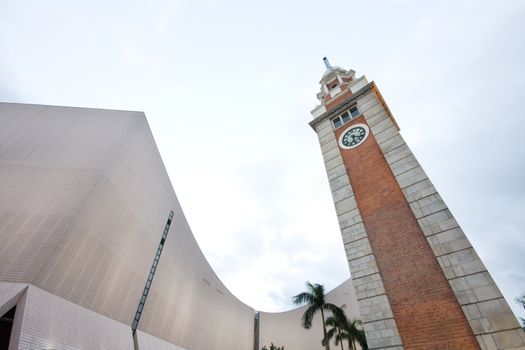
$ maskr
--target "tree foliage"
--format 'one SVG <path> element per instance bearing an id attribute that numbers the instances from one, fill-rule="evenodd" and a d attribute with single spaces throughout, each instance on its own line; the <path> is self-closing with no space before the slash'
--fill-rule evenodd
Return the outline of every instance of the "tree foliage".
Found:
<path id="1" fill-rule="evenodd" d="M 326 338 L 327 333 L 325 321 L 325 311 L 334 312 L 338 313 L 339 308 L 333 304 L 325 302 L 324 286 L 320 284 L 313 284 L 308 281 L 306 283 L 306 291 L 299 294 L 293 297 L 294 304 L 299 305 L 307 304 L 307 308 L 302 317 L 302 326 L 306 329 L 310 329 L 311 327 L 314 316 L 319 312 L 321 314 L 323 331 L 323 339 Z M 325 345 L 326 350 L 331 350 L 328 342 Z"/>
<path id="2" fill-rule="evenodd" d="M 361 322 L 358 320 L 349 320 L 341 308 L 339 312 L 327 318 L 326 323 L 331 329 L 328 330 L 326 338 L 321 342 L 324 344 L 334 339 L 335 345 L 340 345 L 342 350 L 344 350 L 343 341 L 347 340 L 349 350 L 357 350 L 356 344 L 359 344 L 363 350 L 367 350 L 368 348 L 364 331 L 361 327 Z"/>
<path id="3" fill-rule="evenodd" d="M 355 349 L 355 343 L 360 344 L 363 350 L 367 350 L 366 338 L 363 330 L 358 328 L 360 321 L 349 321 L 342 309 L 333 304 L 326 302 L 324 292 L 324 286 L 319 284 L 313 284 L 307 281 L 306 284 L 306 291 L 293 297 L 294 304 L 298 305 L 302 305 L 306 304 L 308 306 L 301 319 L 302 326 L 306 329 L 310 329 L 314 317 L 317 313 L 321 314 L 323 333 L 322 344 L 326 350 L 330 350 L 330 342 L 333 338 L 336 346 L 340 345 L 342 350 L 344 350 L 343 344 L 343 340 L 347 339 L 350 350 Z M 332 327 L 327 331 L 327 326 Z"/>
<path id="4" fill-rule="evenodd" d="M 263 346 L 263 348 L 261 350 L 284 350 L 284 346 L 280 347 L 275 346 L 272 341 L 269 349 L 265 346 Z"/>
<path id="5" fill-rule="evenodd" d="M 517 298 L 516 297 L 516 301 L 523 306 L 524 310 L 525 308 L 525 294 L 524 294 Z M 525 319 L 520 317 L 520 319 L 522 323 L 522 327 L 525 331 Z"/>

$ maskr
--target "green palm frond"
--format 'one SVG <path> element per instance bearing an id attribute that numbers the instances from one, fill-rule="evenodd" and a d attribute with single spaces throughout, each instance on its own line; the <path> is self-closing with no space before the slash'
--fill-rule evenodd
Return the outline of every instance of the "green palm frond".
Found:
<path id="1" fill-rule="evenodd" d="M 323 307 L 326 310 L 330 311 L 335 319 L 336 323 L 340 323 L 344 320 L 346 320 L 346 315 L 345 315 L 343 310 L 337 306 L 333 304 L 329 303 L 325 303 Z"/>
<path id="2" fill-rule="evenodd" d="M 333 317 L 335 316 L 330 316 L 326 318 L 325 322 L 326 326 L 329 326 L 334 327 L 338 325 L 337 319 Z"/>
<path id="3" fill-rule="evenodd" d="M 336 328 L 333 328 L 327 331 L 327 333 L 326 338 L 323 338 L 322 342 L 321 342 L 323 346 L 326 346 L 326 343 L 330 341 L 334 336 L 336 334 L 337 330 Z M 337 342 L 336 345 L 338 345 Z"/>
<path id="4" fill-rule="evenodd" d="M 312 324 L 313 318 L 319 309 L 316 305 L 310 305 L 306 310 L 302 317 L 302 324 L 305 329 L 310 329 Z"/>
<path id="5" fill-rule="evenodd" d="M 303 292 L 293 297 L 293 300 L 294 304 L 298 305 L 307 304 L 315 304 L 315 300 L 313 295 L 309 293 L 305 292 Z"/>
<path id="6" fill-rule="evenodd" d="M 362 349 L 363 350 L 368 350 L 368 347 L 364 330 L 357 330 L 357 334 L 356 339 L 357 341 L 360 345 Z"/>
<path id="7" fill-rule="evenodd" d="M 314 283 L 316 284 L 313 284 L 308 281 L 306 283 L 307 291 L 311 294 L 313 299 L 312 301 L 317 304 L 321 306 L 325 303 L 324 296 L 324 286 L 320 284 Z"/>
<path id="8" fill-rule="evenodd" d="M 349 338 L 347 338 L 349 345 L 350 350 L 354 348 L 353 346 L 356 342 L 360 345 L 363 350 L 368 350 L 366 338 L 364 330 L 360 328 L 362 322 L 359 320 L 351 320 L 351 321 L 347 319 L 347 323 L 346 325 L 345 332 Z"/>

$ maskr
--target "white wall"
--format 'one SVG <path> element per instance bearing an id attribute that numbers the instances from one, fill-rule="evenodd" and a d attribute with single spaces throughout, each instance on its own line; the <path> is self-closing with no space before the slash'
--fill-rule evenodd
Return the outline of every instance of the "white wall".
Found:
<path id="1" fill-rule="evenodd" d="M 301 319 L 306 309 L 306 305 L 297 309 L 291 310 L 287 312 L 277 313 L 260 312 L 260 339 L 259 344 L 261 349 L 265 345 L 269 348 L 271 341 L 277 346 L 284 346 L 285 350 L 321 350 L 325 348 L 320 344 L 323 337 L 323 332 L 320 314 L 316 315 L 311 328 L 307 330 L 302 327 L 301 323 Z M 349 279 L 326 295 L 326 301 L 343 308 L 350 319 L 360 319 L 359 313 L 354 290 L 351 280 Z M 338 349 L 334 344 L 331 349 Z"/>

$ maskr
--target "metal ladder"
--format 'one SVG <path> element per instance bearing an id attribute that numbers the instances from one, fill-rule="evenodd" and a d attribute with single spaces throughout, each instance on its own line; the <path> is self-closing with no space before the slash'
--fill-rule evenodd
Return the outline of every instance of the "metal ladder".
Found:
<path id="1" fill-rule="evenodd" d="M 132 325 L 132 334 L 135 335 L 146 300 L 151 287 L 154 275 L 156 271 L 163 248 L 165 243 L 172 220 L 174 215 L 174 211 L 170 211 L 169 217 L 165 226 L 163 234 L 156 253 L 145 285 L 142 295 L 140 299 L 134 319 Z"/>

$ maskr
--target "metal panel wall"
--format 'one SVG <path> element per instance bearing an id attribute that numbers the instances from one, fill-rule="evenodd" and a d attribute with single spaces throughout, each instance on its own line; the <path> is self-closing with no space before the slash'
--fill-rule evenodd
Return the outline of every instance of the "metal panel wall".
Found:
<path id="1" fill-rule="evenodd" d="M 78 108 L 0 103 L 0 281 L 29 283 L 53 296 L 80 306 L 125 325 L 130 326 L 170 209 L 176 213 L 139 327 L 144 332 L 184 348 L 218 350 L 248 349 L 253 346 L 253 310 L 234 297 L 219 280 L 202 254 L 184 217 L 143 113 Z M 54 322 L 59 325 L 68 323 L 68 312 L 55 314 Z M 49 337 L 69 342 L 51 323 Z M 88 333 L 79 332 L 78 337 L 91 337 Z"/>

